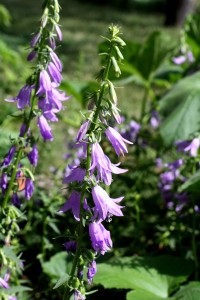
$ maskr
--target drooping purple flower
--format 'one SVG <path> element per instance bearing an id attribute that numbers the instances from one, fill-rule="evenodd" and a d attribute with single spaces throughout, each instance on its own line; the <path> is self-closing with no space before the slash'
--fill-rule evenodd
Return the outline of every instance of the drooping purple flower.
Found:
<path id="1" fill-rule="evenodd" d="M 179 193 L 175 194 L 175 198 L 177 201 L 176 207 L 175 210 L 177 213 L 180 212 L 187 203 L 188 201 L 188 197 L 186 193 L 177 194 Z"/>
<path id="2" fill-rule="evenodd" d="M 18 193 L 13 193 L 12 196 L 12 203 L 14 206 L 18 206 L 18 208 L 21 204 L 21 203 L 17 194 Z"/>
<path id="3" fill-rule="evenodd" d="M 55 39 L 53 36 L 50 36 L 49 40 L 49 44 L 52 49 L 54 50 L 56 48 L 56 44 Z"/>
<path id="4" fill-rule="evenodd" d="M 33 50 L 28 54 L 27 59 L 27 61 L 31 61 L 36 57 L 37 53 L 35 50 Z"/>
<path id="5" fill-rule="evenodd" d="M 26 85 L 22 87 L 22 88 L 19 92 L 17 96 L 18 97 L 16 97 L 12 99 L 6 99 L 5 101 L 9 102 L 13 102 L 17 101 L 17 105 L 18 109 L 23 110 L 26 105 L 30 106 L 30 102 L 31 94 L 33 87 L 34 86 L 27 85 L 26 83 Z"/>
<path id="6" fill-rule="evenodd" d="M 91 172 L 93 173 L 96 167 L 98 171 L 98 177 L 99 179 L 104 181 L 106 185 L 110 185 L 112 180 L 112 173 L 116 174 L 120 174 L 128 171 L 126 169 L 122 169 L 117 167 L 119 164 L 116 165 L 111 163 L 111 162 L 107 156 L 104 153 L 100 145 L 97 142 L 92 144 L 91 149 L 92 163 L 90 169 Z"/>
<path id="7" fill-rule="evenodd" d="M 56 23 L 55 26 L 55 27 L 58 39 L 60 40 L 58 41 L 62 41 L 62 32 L 60 28 Z"/>
<path id="8" fill-rule="evenodd" d="M 80 142 L 84 137 L 85 136 L 90 125 L 90 121 L 89 120 L 85 120 L 87 121 L 84 121 L 79 130 L 77 134 L 77 139 L 76 137 L 77 142 Z"/>
<path id="9" fill-rule="evenodd" d="M 1 167 L 8 167 L 11 163 L 15 153 L 16 149 L 16 148 L 15 146 L 11 146 L 11 147 L 7 155 L 4 159 L 0 166 Z"/>
<path id="10" fill-rule="evenodd" d="M 173 57 L 172 61 L 177 65 L 181 65 L 182 64 L 186 61 L 186 57 L 182 55 L 183 56 Z"/>
<path id="11" fill-rule="evenodd" d="M 175 180 L 180 174 L 179 170 L 175 170 L 173 171 L 167 171 L 161 174 L 160 177 L 162 184 L 164 184 L 164 185 L 173 183 Z"/>
<path id="12" fill-rule="evenodd" d="M 187 58 L 190 63 L 193 63 L 195 60 L 192 52 L 190 51 L 188 51 L 187 54 Z"/>
<path id="13" fill-rule="evenodd" d="M 109 250 L 112 248 L 112 241 L 110 236 L 110 232 L 106 230 L 104 226 L 100 223 L 94 222 L 89 224 L 89 232 L 92 245 L 93 249 L 98 253 L 100 252 L 103 255 Z"/>
<path id="14" fill-rule="evenodd" d="M 69 210 L 72 210 L 73 215 L 76 220 L 79 221 L 80 221 L 80 198 L 81 196 L 79 192 L 73 191 L 69 198 L 65 203 L 59 210 L 58 212 L 65 212 Z M 88 208 L 86 198 L 84 201 L 84 206 L 82 207 L 87 210 Z"/>
<path id="15" fill-rule="evenodd" d="M 74 292 L 74 300 L 85 300 L 86 299 L 84 295 L 82 294 L 81 293 L 79 290 L 75 289 Z"/>
<path id="16" fill-rule="evenodd" d="M 180 141 L 176 142 L 176 146 L 178 147 L 177 151 L 189 152 L 190 156 L 195 157 L 197 156 L 199 147 L 200 147 L 200 138 L 197 137 L 195 138 L 191 141 Z"/>
<path id="17" fill-rule="evenodd" d="M 31 164 L 35 167 L 37 166 L 38 160 L 38 151 L 37 146 L 38 145 L 34 144 L 31 151 L 29 152 L 28 157 L 29 160 Z"/>
<path id="18" fill-rule="evenodd" d="M 179 159 L 174 161 L 175 162 L 170 163 L 166 163 L 165 166 L 169 168 L 170 170 L 175 171 L 175 170 L 180 168 L 183 164 L 184 162 L 182 158 Z"/>
<path id="19" fill-rule="evenodd" d="M 87 276 L 88 280 L 88 283 L 91 284 L 92 284 L 93 278 L 95 275 L 97 271 L 96 261 L 94 259 L 93 261 L 89 263 L 88 268 Z"/>
<path id="20" fill-rule="evenodd" d="M 62 77 L 56 66 L 55 66 L 53 62 L 50 62 L 48 65 L 48 70 L 51 77 L 54 82 L 60 83 L 62 79 Z"/>
<path id="21" fill-rule="evenodd" d="M 62 70 L 62 65 L 60 60 L 57 55 L 54 51 L 50 51 L 50 55 L 53 62 L 57 68 L 61 73 Z"/>
<path id="22" fill-rule="evenodd" d="M 4 279 L 0 277 L 0 286 L 5 289 L 8 289 L 9 287 L 9 286 L 8 282 Z"/>
<path id="23" fill-rule="evenodd" d="M 34 186 L 33 182 L 31 178 L 26 178 L 25 191 L 25 197 L 29 200 L 31 198 L 34 191 Z"/>
<path id="24" fill-rule="evenodd" d="M 78 182 L 82 182 L 86 174 L 86 170 L 76 166 L 74 166 L 69 169 L 71 169 L 71 173 L 67 176 L 64 178 L 63 183 L 66 184 L 76 181 Z"/>
<path id="25" fill-rule="evenodd" d="M 52 141 L 53 140 L 53 136 L 51 132 L 52 129 L 51 128 L 48 123 L 46 119 L 43 115 L 39 116 L 38 119 L 37 124 L 40 130 L 40 132 L 42 136 L 44 139 L 44 141 L 48 140 Z"/>
<path id="26" fill-rule="evenodd" d="M 36 94 L 39 96 L 44 95 L 42 94 L 46 94 L 52 90 L 52 87 L 50 78 L 46 70 L 42 70 L 40 73 L 39 80 L 39 88 Z"/>
<path id="27" fill-rule="evenodd" d="M 70 241 L 68 242 L 67 242 L 63 244 L 65 247 L 67 252 L 71 252 L 69 251 L 73 252 L 76 251 L 77 243 L 74 241 Z"/>
<path id="28" fill-rule="evenodd" d="M 155 129 L 159 127 L 160 123 L 160 119 L 157 111 L 153 110 L 155 111 L 152 111 L 150 121 L 150 123 L 152 127 L 153 128 Z"/>
<path id="29" fill-rule="evenodd" d="M 0 186 L 2 190 L 2 191 L 3 196 L 7 188 L 8 184 L 7 174 L 6 173 L 2 173 L 1 177 L 0 178 Z"/>
<path id="30" fill-rule="evenodd" d="M 20 129 L 20 133 L 19 136 L 22 137 L 24 136 L 26 131 L 27 125 L 26 124 L 22 124 Z M 27 135 L 30 135 L 30 129 L 27 130 Z"/>
<path id="31" fill-rule="evenodd" d="M 40 32 L 39 32 L 35 34 L 32 39 L 30 43 L 30 45 L 33 49 L 39 40 L 41 35 L 41 33 Z"/>
<path id="32" fill-rule="evenodd" d="M 98 185 L 96 185 L 96 186 L 92 188 L 92 196 L 95 204 L 94 213 L 95 211 L 94 218 L 97 218 L 98 221 L 102 221 L 106 219 L 108 217 L 112 215 L 121 216 L 123 216 L 123 214 L 121 210 L 123 207 L 116 204 L 117 203 L 121 201 L 124 197 L 120 197 L 115 199 L 109 197 L 109 196 L 103 188 Z"/>
<path id="33" fill-rule="evenodd" d="M 118 124 L 121 124 L 122 122 L 122 118 L 119 113 L 119 109 L 113 104 L 111 104 L 111 111 L 113 116 Z"/>
<path id="34" fill-rule="evenodd" d="M 66 101 L 70 99 L 70 96 L 66 96 L 65 92 L 58 90 L 56 84 L 57 86 L 57 84 L 53 82 L 52 84 L 52 88 L 51 92 L 48 93 L 48 98 L 50 103 L 56 107 L 59 111 L 62 109 L 62 101 Z"/>
<path id="35" fill-rule="evenodd" d="M 58 120 L 57 116 L 56 115 L 60 110 L 56 108 L 53 108 L 53 105 L 49 103 L 47 99 L 45 98 L 38 100 L 38 108 L 42 110 L 42 113 L 43 115 L 46 119 L 51 121 L 52 122 L 57 122 Z M 62 104 L 61 105 L 62 107 Z"/>
<path id="36" fill-rule="evenodd" d="M 124 153 L 128 153 L 128 151 L 125 143 L 131 144 L 133 143 L 129 141 L 122 137 L 114 128 L 110 127 L 108 127 L 105 132 L 105 133 L 107 137 L 111 143 L 114 149 L 118 156 L 120 156 L 120 154 L 124 155 Z"/>

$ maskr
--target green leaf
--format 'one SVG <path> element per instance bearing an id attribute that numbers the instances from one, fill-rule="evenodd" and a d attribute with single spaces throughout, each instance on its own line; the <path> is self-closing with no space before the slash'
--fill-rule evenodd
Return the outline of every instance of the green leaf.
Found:
<path id="1" fill-rule="evenodd" d="M 19 270 L 21 267 L 21 262 L 20 258 L 16 255 L 14 251 L 13 252 L 14 247 L 11 246 L 7 247 L 9 246 L 4 246 L 2 250 L 6 257 L 10 259 L 11 261 L 15 262 L 16 265 Z"/>
<path id="2" fill-rule="evenodd" d="M 127 293 L 126 298 L 128 300 L 176 300 L 173 296 L 173 298 L 166 297 L 168 298 L 164 297 L 164 298 L 151 293 L 143 290 L 139 290 L 135 291 L 131 291 Z"/>
<path id="3" fill-rule="evenodd" d="M 56 284 L 53 288 L 53 289 L 57 289 L 58 288 L 62 285 L 68 282 L 68 281 L 70 277 L 70 275 L 68 274 L 63 275 L 59 280 L 58 280 Z"/>
<path id="4" fill-rule="evenodd" d="M 200 129 L 200 119 L 199 115 L 200 107 L 199 95 L 200 91 L 200 87 L 199 83 L 200 79 L 200 71 L 195 74 L 181 80 L 161 99 L 160 104 L 160 112 L 164 119 L 161 125 L 160 131 L 164 141 L 167 146 L 173 143 L 178 140 L 183 140 L 190 139 L 192 134 Z"/>
<path id="5" fill-rule="evenodd" d="M 9 287 L 9 289 L 5 290 L 4 289 L 4 293 L 8 295 L 15 294 L 21 292 L 27 291 L 31 291 L 32 289 L 28 287 L 24 286 L 13 286 Z"/>
<path id="6" fill-rule="evenodd" d="M 140 257 L 127 257 L 109 260 L 107 264 L 98 264 L 98 271 L 95 277 L 94 282 L 102 285 L 106 288 L 132 289 L 144 291 L 151 294 L 164 299 L 168 298 L 172 292 L 176 290 L 180 283 L 184 282 L 192 271 L 193 269 L 193 263 L 190 261 L 182 259 L 169 256 L 161 256 L 157 257 L 148 257 L 144 258 Z"/>
<path id="7" fill-rule="evenodd" d="M 57 279 L 62 277 L 68 273 L 69 266 L 69 262 L 67 259 L 67 253 L 63 251 L 64 252 L 60 252 L 51 257 L 50 261 L 43 263 L 43 265 L 42 265 L 44 273 L 48 274 L 50 277 L 57 278 Z"/>
<path id="8" fill-rule="evenodd" d="M 199 193 L 200 181 L 200 171 L 197 172 L 192 176 L 183 184 L 180 186 L 179 191 L 180 192 L 182 192 L 186 190 L 188 191 Z"/>
<path id="9" fill-rule="evenodd" d="M 191 282 L 186 285 L 182 287 L 181 288 L 175 295 L 176 299 L 179 300 L 199 300 L 200 298 L 200 283 L 198 282 Z"/>

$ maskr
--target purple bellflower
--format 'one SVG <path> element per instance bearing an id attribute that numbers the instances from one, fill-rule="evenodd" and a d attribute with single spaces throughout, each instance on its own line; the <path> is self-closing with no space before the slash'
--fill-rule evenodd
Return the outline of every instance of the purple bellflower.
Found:
<path id="1" fill-rule="evenodd" d="M 103 255 L 109 250 L 112 248 L 112 241 L 110 236 L 110 232 L 106 230 L 104 226 L 100 223 L 94 222 L 89 224 L 89 232 L 92 245 L 93 249 L 98 253 L 100 252 Z"/>
<path id="2" fill-rule="evenodd" d="M 117 155 L 120 156 L 120 154 L 124 155 L 124 153 L 128 153 L 128 151 L 125 143 L 131 144 L 133 143 L 129 141 L 124 138 L 113 128 L 112 127 L 108 127 L 105 132 L 105 133 L 107 137 L 111 143 Z"/>
<path id="3" fill-rule="evenodd" d="M 79 130 L 77 134 L 77 142 L 80 142 L 82 139 L 83 141 L 83 139 L 86 134 L 90 124 L 90 122 L 91 121 L 87 120 L 85 121 L 84 121 Z"/>
<path id="4" fill-rule="evenodd" d="M 31 164 L 35 167 L 37 166 L 38 160 L 38 151 L 37 146 L 38 145 L 34 144 L 31 151 L 29 152 L 28 157 L 29 160 Z"/>
<path id="5" fill-rule="evenodd" d="M 31 178 L 26 178 L 25 193 L 25 197 L 29 200 L 31 198 L 34 191 L 34 186 L 33 182 Z"/>
<path id="6" fill-rule="evenodd" d="M 40 132 L 42 136 L 44 139 L 44 141 L 48 140 L 52 141 L 53 140 L 53 136 L 51 132 L 52 129 L 51 128 L 48 123 L 46 119 L 43 115 L 39 116 L 38 119 L 37 124 L 40 130 Z"/>
<path id="7" fill-rule="evenodd" d="M 56 23 L 55 26 L 55 27 L 58 39 L 60 40 L 58 41 L 62 41 L 62 32 L 60 28 Z"/>
<path id="8" fill-rule="evenodd" d="M 54 51 L 51 51 L 50 54 L 52 61 L 56 67 L 61 73 L 62 70 L 62 65 L 60 60 L 57 55 Z"/>
<path id="9" fill-rule="evenodd" d="M 94 216 L 94 220 L 96 217 L 98 221 L 102 221 L 106 219 L 108 217 L 112 215 L 121 216 L 123 216 L 123 214 L 121 210 L 122 206 L 117 205 L 116 203 L 120 202 L 124 197 L 120 197 L 115 199 L 109 197 L 109 196 L 103 188 L 98 185 L 96 185 L 96 186 L 92 188 L 92 195 L 95 205 L 94 212 L 95 212 Z"/>
<path id="10" fill-rule="evenodd" d="M 73 215 L 76 220 L 79 221 L 80 221 L 80 198 L 81 196 L 79 192 L 73 191 L 69 198 L 65 203 L 59 210 L 58 212 L 65 212 L 69 210 L 72 210 Z M 83 206 L 85 210 L 88 210 L 89 207 L 88 207 L 86 199 L 84 201 L 84 206 Z"/>
<path id="11" fill-rule="evenodd" d="M 197 137 L 195 138 L 191 141 L 180 141 L 176 142 L 176 146 L 178 147 L 178 151 L 189 152 L 190 156 L 195 157 L 197 156 L 199 147 L 200 147 L 200 138 Z"/>
<path id="12" fill-rule="evenodd" d="M 62 78 L 62 77 L 60 73 L 56 66 L 55 66 L 53 62 L 50 62 L 48 65 L 48 70 L 51 77 L 54 82 L 59 83 L 61 82 Z"/>
<path id="13" fill-rule="evenodd" d="M 118 174 L 120 174 L 128 171 L 125 169 L 123 169 L 116 167 L 120 164 L 112 164 L 108 157 L 105 155 L 101 147 L 98 143 L 93 143 L 91 147 L 92 163 L 90 169 L 93 174 L 94 171 L 96 167 L 98 171 L 98 177 L 99 179 L 104 181 L 106 185 L 110 185 L 112 180 L 112 176 L 111 173 Z"/>
<path id="14" fill-rule="evenodd" d="M 150 121 L 150 123 L 152 127 L 153 128 L 155 129 L 159 127 L 160 123 L 160 119 L 157 111 L 153 110 L 155 111 L 152 111 Z"/>
<path id="15" fill-rule="evenodd" d="M 172 61 L 177 65 L 181 65 L 182 64 L 186 61 L 186 57 L 183 55 L 177 57 L 173 57 Z"/>
<path id="16" fill-rule="evenodd" d="M 52 89 L 51 81 L 49 76 L 46 70 L 42 70 L 40 73 L 39 82 L 39 88 L 37 92 L 37 95 L 40 96 L 44 94 L 47 94 L 48 91 L 49 93 Z"/>
<path id="17" fill-rule="evenodd" d="M 16 97 L 12 99 L 6 99 L 7 102 L 13 102 L 17 101 L 17 105 L 18 109 L 23 110 L 26 105 L 30 106 L 30 102 L 31 94 L 33 88 L 34 87 L 26 84 L 19 92 L 17 96 L 18 97 Z"/>
<path id="18" fill-rule="evenodd" d="M 74 300 L 84 300 L 87 298 L 82 294 L 81 293 L 79 290 L 75 289 L 74 292 Z"/>
<path id="19" fill-rule="evenodd" d="M 30 43 L 30 45 L 33 49 L 39 40 L 41 35 L 41 33 L 40 32 L 39 32 L 35 34 L 32 39 Z"/>
<path id="20" fill-rule="evenodd" d="M 21 204 L 21 203 L 17 194 L 18 193 L 13 193 L 12 198 L 12 203 L 14 206 L 18 206 L 18 208 Z"/>
<path id="21" fill-rule="evenodd" d="M 69 166 L 70 170 L 71 168 L 71 173 L 67 176 L 64 178 L 63 183 L 66 184 L 76 181 L 78 182 L 82 182 L 86 174 L 86 170 L 76 166 L 71 167 Z"/>
<path id="22" fill-rule="evenodd" d="M 94 259 L 93 261 L 89 263 L 88 268 L 87 276 L 88 280 L 88 283 L 91 285 L 93 281 L 93 277 L 94 277 L 97 271 L 96 261 Z"/>
<path id="23" fill-rule="evenodd" d="M 0 186 L 2 190 L 2 191 L 3 196 L 7 188 L 8 184 L 7 174 L 6 173 L 2 173 L 1 177 L 0 178 Z"/>
<path id="24" fill-rule="evenodd" d="M 0 167 L 8 167 L 11 163 L 15 153 L 16 149 L 16 148 L 15 146 L 11 146 L 11 147 L 7 155 L 1 164 Z"/>

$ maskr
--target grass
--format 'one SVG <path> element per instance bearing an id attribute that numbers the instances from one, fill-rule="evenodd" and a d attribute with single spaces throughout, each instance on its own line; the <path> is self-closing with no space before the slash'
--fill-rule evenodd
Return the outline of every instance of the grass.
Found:
<path id="1" fill-rule="evenodd" d="M 99 68 L 98 45 L 102 40 L 101 35 L 106 35 L 108 25 L 112 23 L 117 24 L 122 28 L 124 39 L 142 42 L 146 39 L 151 32 L 159 29 L 164 34 L 170 35 L 174 39 L 177 35 L 178 30 L 163 28 L 164 16 L 158 13 L 154 14 L 150 14 L 138 13 L 134 10 L 128 11 L 122 11 L 106 6 L 99 6 L 86 3 L 82 3 L 75 0 L 70 0 L 66 1 L 62 0 L 60 1 L 62 9 L 60 24 L 61 24 L 63 33 L 63 41 L 61 46 L 58 50 L 64 66 L 64 80 L 80 81 L 84 81 L 93 79 Z M 41 0 L 36 0 L 33 2 L 25 0 L 2 0 L 1 3 L 5 5 L 11 13 L 12 19 L 12 25 L 4 33 L 7 37 L 8 44 L 16 49 L 22 49 L 24 58 L 25 49 L 28 45 L 31 35 L 37 28 L 39 20 L 41 16 Z M 143 94 L 141 89 L 130 85 L 123 89 L 118 89 L 119 99 L 119 105 L 122 111 L 125 111 L 129 116 L 138 115 L 140 108 L 140 100 Z M 61 149 L 63 142 L 66 138 L 66 125 L 56 124 L 56 133 L 55 142 L 50 146 L 46 145 L 47 161 L 52 162 L 54 155 L 58 148 Z M 67 104 L 67 108 L 63 113 L 67 118 L 76 119 L 81 107 L 79 103 L 72 98 Z M 11 104 L 4 104 L 1 101 L 0 105 L 6 111 Z M 16 74 L 19 79 L 19 83 L 23 84 L 24 77 L 20 74 Z M 13 96 L 21 86 L 13 86 Z M 8 97 L 7 93 L 0 91 L 2 98 Z M 27 70 L 30 66 L 24 65 L 21 70 L 23 75 L 23 69 Z M 63 161 L 57 158 L 55 163 L 58 165 Z M 15 123 L 10 125 L 12 129 L 17 128 Z M 9 128 L 9 122 L 6 122 L 6 128 Z M 51 156 L 49 150 L 51 148 L 52 155 Z M 10 42 L 14 39 L 14 43 Z"/>

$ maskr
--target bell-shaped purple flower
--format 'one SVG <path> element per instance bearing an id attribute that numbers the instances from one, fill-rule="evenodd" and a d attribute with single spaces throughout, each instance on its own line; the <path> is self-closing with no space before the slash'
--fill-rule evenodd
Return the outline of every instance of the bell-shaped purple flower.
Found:
<path id="1" fill-rule="evenodd" d="M 18 208 L 21 204 L 21 203 L 17 194 L 18 193 L 13 193 L 12 196 L 12 203 L 14 206 L 18 206 Z"/>
<path id="2" fill-rule="evenodd" d="M 30 102 L 31 94 L 33 86 L 28 85 L 24 85 L 26 86 L 23 86 L 21 90 L 19 92 L 17 96 L 18 97 L 16 97 L 12 99 L 6 99 L 7 102 L 13 102 L 17 101 L 17 105 L 18 109 L 23 110 L 26 105 L 30 106 Z"/>
<path id="3" fill-rule="evenodd" d="M 4 279 L 0 277 L 0 286 L 5 289 L 8 289 L 9 287 L 9 286 L 8 282 Z"/>
<path id="4" fill-rule="evenodd" d="M 76 251 L 77 245 L 78 244 L 74 241 L 71 241 L 67 242 L 63 244 L 65 247 L 67 252 L 72 252 Z"/>
<path id="5" fill-rule="evenodd" d="M 55 39 L 53 36 L 50 36 L 49 39 L 49 43 L 50 47 L 54 50 L 56 48 L 56 44 Z"/>
<path id="6" fill-rule="evenodd" d="M 89 232 L 92 245 L 93 249 L 98 253 L 100 252 L 103 255 L 109 250 L 112 248 L 112 241 L 110 236 L 110 232 L 106 230 L 104 226 L 100 223 L 94 222 L 89 224 Z"/>
<path id="7" fill-rule="evenodd" d="M 69 169 L 71 169 L 71 173 L 67 176 L 64 178 L 63 183 L 66 184 L 76 181 L 78 182 L 82 182 L 86 174 L 86 170 L 76 166 L 74 166 Z"/>
<path id="8" fill-rule="evenodd" d="M 11 147 L 7 155 L 4 159 L 0 166 L 1 167 L 8 167 L 11 163 L 15 153 L 16 149 L 16 148 L 15 146 L 11 146 Z"/>
<path id="9" fill-rule="evenodd" d="M 37 166 L 38 160 L 38 151 L 37 146 L 38 145 L 34 144 L 31 151 L 29 152 L 28 157 L 29 160 L 31 164 L 35 167 Z"/>
<path id="10" fill-rule="evenodd" d="M 53 136 L 51 132 L 51 128 L 48 123 L 46 119 L 43 115 L 39 116 L 38 119 L 37 124 L 40 130 L 40 132 L 45 141 L 48 140 L 52 141 L 53 140 Z"/>
<path id="11" fill-rule="evenodd" d="M 0 178 L 0 185 L 2 192 L 3 196 L 7 188 L 8 184 L 7 174 L 6 173 L 2 173 L 1 177 Z"/>
<path id="12" fill-rule="evenodd" d="M 92 284 L 93 278 L 95 275 L 97 271 L 96 261 L 94 259 L 93 261 L 89 263 L 88 268 L 87 276 L 88 280 L 88 283 L 91 284 Z"/>
<path id="13" fill-rule="evenodd" d="M 120 197 L 115 199 L 109 197 L 105 190 L 98 185 L 96 185 L 96 186 L 92 188 L 92 196 L 95 204 L 94 213 L 95 211 L 94 218 L 97 218 L 98 221 L 102 221 L 111 216 L 112 215 L 119 216 L 123 216 L 123 214 L 121 210 L 122 206 L 117 205 L 116 203 L 120 202 L 124 197 Z"/>
<path id="14" fill-rule="evenodd" d="M 157 111 L 153 110 L 155 111 L 152 111 L 150 121 L 150 123 L 152 127 L 153 128 L 155 129 L 159 127 L 160 123 L 160 119 Z"/>
<path id="15" fill-rule="evenodd" d="M 54 82 L 59 83 L 61 82 L 62 78 L 62 77 L 56 66 L 55 66 L 53 62 L 50 62 L 48 65 L 48 70 L 51 77 Z"/>
<path id="16" fill-rule="evenodd" d="M 200 138 L 198 137 L 195 138 L 191 141 L 180 141 L 176 142 L 176 146 L 178 147 L 178 151 L 189 152 L 190 156 L 195 157 L 197 156 L 199 147 L 200 147 Z"/>
<path id="17" fill-rule="evenodd" d="M 39 32 L 35 34 L 32 39 L 30 43 L 30 45 L 33 49 L 39 40 L 41 35 L 41 33 L 40 32 Z"/>
<path id="18" fill-rule="evenodd" d="M 107 156 L 104 153 L 101 147 L 98 143 L 94 143 L 91 147 L 92 165 L 91 163 L 90 171 L 93 173 L 96 167 L 98 171 L 98 177 L 99 179 L 104 181 L 106 185 L 110 185 L 112 180 L 112 176 L 111 173 L 118 174 L 120 174 L 128 171 L 126 169 L 122 169 L 117 167 L 119 164 L 116 165 L 111 163 L 111 162 Z"/>
<path id="19" fill-rule="evenodd" d="M 50 54 L 52 61 L 59 71 L 62 72 L 62 65 L 60 60 L 57 55 L 54 51 L 50 51 Z"/>
<path id="20" fill-rule="evenodd" d="M 58 39 L 60 40 L 58 41 L 62 41 L 62 32 L 60 28 L 56 23 L 55 26 L 55 27 Z"/>
<path id="21" fill-rule="evenodd" d="M 74 300 L 84 300 L 87 298 L 82 294 L 81 293 L 79 290 L 75 289 L 74 292 Z"/>
<path id="22" fill-rule="evenodd" d="M 36 57 L 37 53 L 35 50 L 33 50 L 28 54 L 27 59 L 27 61 L 31 61 Z"/>
<path id="23" fill-rule="evenodd" d="M 25 191 L 25 197 L 29 200 L 31 198 L 34 191 L 34 186 L 33 182 L 31 178 L 26 178 Z"/>
<path id="24" fill-rule="evenodd" d="M 133 143 L 129 141 L 122 137 L 114 128 L 108 127 L 105 132 L 105 133 L 107 137 L 111 143 L 117 155 L 120 156 L 120 154 L 124 155 L 124 153 L 128 153 L 128 151 L 125 143 L 131 144 Z"/>
<path id="25" fill-rule="evenodd" d="M 180 65 L 184 63 L 186 61 L 186 57 L 183 55 L 180 56 L 171 58 L 173 59 L 172 60 L 176 65 Z"/>
<path id="26" fill-rule="evenodd" d="M 50 78 L 46 70 L 42 70 L 40 73 L 39 80 L 39 88 L 37 92 L 37 95 L 40 96 L 44 94 L 46 94 L 52 90 L 52 87 Z"/>
<path id="27" fill-rule="evenodd" d="M 83 140 L 84 136 L 85 136 L 90 125 L 90 121 L 89 120 L 85 120 L 87 121 L 84 121 L 79 130 L 77 134 L 77 139 L 76 137 L 77 142 L 81 142 L 79 141 Z"/>
<path id="28" fill-rule="evenodd" d="M 80 193 L 73 191 L 69 198 L 65 203 L 59 210 L 58 212 L 65 212 L 69 210 L 72 210 L 73 215 L 76 220 L 79 221 L 80 221 Z"/>

